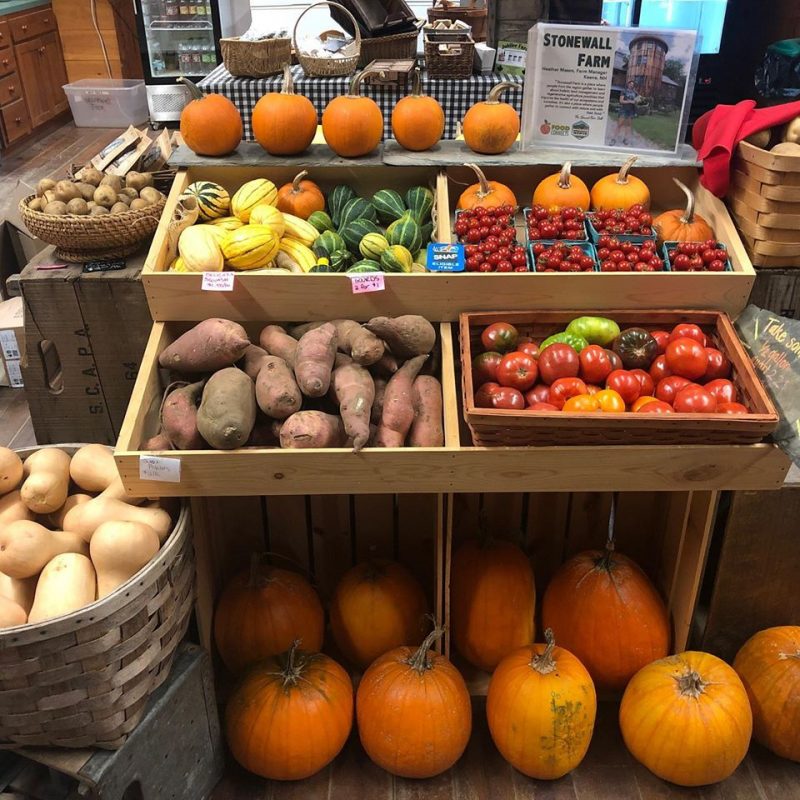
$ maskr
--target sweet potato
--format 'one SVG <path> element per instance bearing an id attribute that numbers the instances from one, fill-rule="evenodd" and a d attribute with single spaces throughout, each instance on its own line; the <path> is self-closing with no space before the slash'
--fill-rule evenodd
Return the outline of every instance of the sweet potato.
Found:
<path id="1" fill-rule="evenodd" d="M 412 447 L 442 447 L 444 443 L 443 420 L 442 413 L 443 407 L 442 390 L 440 382 L 434 377 L 429 375 L 418 375 L 413 384 L 413 395 L 414 419 L 408 437 L 408 445 Z"/>
<path id="2" fill-rule="evenodd" d="M 273 427 L 273 420 L 257 410 L 256 421 L 245 446 L 265 448 L 278 446 L 279 442 L 278 438 L 275 434 Z"/>
<path id="3" fill-rule="evenodd" d="M 343 447 L 346 441 L 346 434 L 340 417 L 316 411 L 300 411 L 287 419 L 281 427 L 280 436 L 281 448 L 320 448 Z"/>
<path id="4" fill-rule="evenodd" d="M 334 369 L 353 363 L 353 359 L 348 355 L 341 352 L 337 352 L 335 356 L 334 365 Z"/>
<path id="5" fill-rule="evenodd" d="M 434 327 L 427 319 L 418 315 L 404 315 L 395 318 L 383 317 L 376 317 L 370 320 L 364 327 L 378 336 L 387 343 L 391 351 L 397 358 L 406 359 L 419 355 L 430 353 L 435 343 L 436 336 Z"/>
<path id="6" fill-rule="evenodd" d="M 229 367 L 216 372 L 208 381 L 204 389 L 201 403 L 197 413 L 197 426 L 201 435 L 211 447 L 222 450 L 233 449 L 243 446 L 249 437 L 255 422 L 256 412 L 255 391 L 253 381 L 242 371 L 234 367 Z"/>
<path id="7" fill-rule="evenodd" d="M 402 447 L 408 432 L 414 420 L 413 389 L 413 383 L 419 371 L 429 356 L 419 355 L 407 361 L 388 382 L 385 393 L 381 420 L 375 439 L 375 446 L 380 447 Z"/>
<path id="8" fill-rule="evenodd" d="M 163 431 L 159 430 L 159 432 L 142 443 L 141 449 L 147 451 L 155 451 L 168 450 L 172 449 L 171 443 Z"/>
<path id="9" fill-rule="evenodd" d="M 303 394 L 309 397 L 321 397 L 327 393 L 330 383 L 331 373 L 335 360 L 337 345 L 336 328 L 330 323 L 326 323 L 321 326 L 304 334 L 299 340 L 295 357 L 294 370 L 298 385 Z"/>
<path id="10" fill-rule="evenodd" d="M 243 356 L 238 365 L 251 379 L 255 381 L 262 366 L 264 361 L 270 354 L 260 346 L 250 344 L 246 349 Z"/>
<path id="11" fill-rule="evenodd" d="M 367 444 L 370 435 L 369 426 L 370 416 L 375 393 L 375 385 L 372 377 L 365 368 L 354 363 L 334 370 L 332 377 L 332 385 L 346 434 L 352 439 L 354 452 L 358 452 Z"/>
<path id="12" fill-rule="evenodd" d="M 284 360 L 276 356 L 267 355 L 262 362 L 262 367 L 256 379 L 255 390 L 256 401 L 261 411 L 269 417 L 277 419 L 284 419 L 299 411 L 302 405 L 302 396 L 292 371 Z"/>
<path id="13" fill-rule="evenodd" d="M 355 362 L 363 366 L 368 366 L 375 363 L 383 356 L 385 349 L 385 343 L 373 333 L 367 330 L 357 322 L 347 319 L 338 319 L 332 321 L 337 330 L 338 348 L 341 352 L 350 355 Z"/>
<path id="14" fill-rule="evenodd" d="M 306 333 L 322 326 L 326 322 L 320 321 L 315 322 L 311 322 L 295 325 L 288 328 L 288 332 L 295 340 L 299 340 Z"/>
<path id="15" fill-rule="evenodd" d="M 160 412 L 161 426 L 162 431 L 174 448 L 181 450 L 190 450 L 205 449 L 205 442 L 198 431 L 197 422 L 197 407 L 203 391 L 204 382 L 200 381 L 192 384 L 173 384 L 167 388 Z"/>
<path id="16" fill-rule="evenodd" d="M 294 360 L 297 347 L 297 340 L 288 334 L 281 326 L 275 325 L 268 325 L 261 332 L 259 338 L 259 342 L 261 346 L 267 353 L 282 358 L 290 367 L 294 367 Z"/>
<path id="17" fill-rule="evenodd" d="M 218 318 L 211 318 L 201 322 L 178 338 L 159 355 L 159 366 L 186 373 L 210 372 L 231 366 L 242 357 L 250 343 L 244 328 L 236 322 Z"/>
<path id="18" fill-rule="evenodd" d="M 387 379 L 380 377 L 374 377 L 375 392 L 370 419 L 375 425 L 379 424 L 381 419 L 385 392 L 387 384 Z"/>

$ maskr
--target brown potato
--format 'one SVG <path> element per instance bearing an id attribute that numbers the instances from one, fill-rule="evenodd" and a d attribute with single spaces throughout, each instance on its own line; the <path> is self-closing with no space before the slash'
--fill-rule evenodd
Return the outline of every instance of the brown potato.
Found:
<path id="1" fill-rule="evenodd" d="M 109 209 L 103 206 L 97 205 L 90 209 L 90 216 L 105 215 L 110 213 Z"/>
<path id="2" fill-rule="evenodd" d="M 110 209 L 117 201 L 116 191 L 108 185 L 101 185 L 95 190 L 93 200 L 100 206 Z"/>
<path id="3" fill-rule="evenodd" d="M 28 207 L 30 210 L 39 211 L 43 211 L 43 198 L 39 197 L 35 197 L 28 203 Z"/>
<path id="4" fill-rule="evenodd" d="M 75 184 L 79 192 L 81 197 L 87 202 L 93 199 L 94 192 L 96 187 L 86 182 L 80 182 Z"/>
<path id="5" fill-rule="evenodd" d="M 76 178 L 81 181 L 92 185 L 96 187 L 99 186 L 104 177 L 103 173 L 91 166 L 85 167 L 77 173 Z"/>
<path id="6" fill-rule="evenodd" d="M 100 182 L 100 186 L 109 186 L 114 190 L 115 194 L 123 188 L 122 177 L 115 175 L 105 175 Z"/>
<path id="7" fill-rule="evenodd" d="M 68 202 L 66 208 L 66 213 L 76 215 L 87 215 L 89 212 L 88 203 L 82 198 L 74 198 Z"/>
<path id="8" fill-rule="evenodd" d="M 137 198 L 132 200 L 130 206 L 131 210 L 139 210 L 150 207 L 152 204 L 146 200 L 141 198 Z"/>
<path id="9" fill-rule="evenodd" d="M 153 177 L 151 173 L 141 173 L 133 171 L 129 171 L 126 177 L 126 187 L 132 188 L 139 191 L 146 187 L 152 187 L 154 182 Z"/>
<path id="10" fill-rule="evenodd" d="M 146 200 L 151 204 L 156 204 L 163 199 L 163 194 L 155 188 L 147 186 L 140 190 L 140 198 Z"/>
<path id="11" fill-rule="evenodd" d="M 134 188 L 127 186 L 118 193 L 120 198 L 127 197 L 131 200 L 135 199 L 139 197 L 139 192 Z"/>
<path id="12" fill-rule="evenodd" d="M 112 214 L 116 214 L 128 212 L 130 210 L 127 204 L 123 202 L 117 202 L 111 207 L 110 212 Z"/>
<path id="13" fill-rule="evenodd" d="M 65 215 L 67 212 L 67 207 L 65 203 L 61 201 L 52 201 L 46 205 L 44 209 L 44 213 L 54 215 Z"/>
<path id="14" fill-rule="evenodd" d="M 39 181 L 37 185 L 37 189 L 36 193 L 38 197 L 43 197 L 46 191 L 52 191 L 56 185 L 56 181 L 48 178 L 44 178 Z"/>

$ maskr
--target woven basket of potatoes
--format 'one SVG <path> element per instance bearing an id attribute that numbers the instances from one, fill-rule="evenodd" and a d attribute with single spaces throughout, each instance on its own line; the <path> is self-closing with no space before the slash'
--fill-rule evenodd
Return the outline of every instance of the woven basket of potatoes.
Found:
<path id="1" fill-rule="evenodd" d="M 82 262 L 126 257 L 136 251 L 155 231 L 165 204 L 165 195 L 155 187 L 152 173 L 129 172 L 125 177 L 104 173 L 90 166 L 76 172 L 73 179 L 60 180 L 44 179 L 39 182 L 36 193 L 20 201 L 20 214 L 31 235 L 57 247 L 57 257 L 67 261 Z"/>

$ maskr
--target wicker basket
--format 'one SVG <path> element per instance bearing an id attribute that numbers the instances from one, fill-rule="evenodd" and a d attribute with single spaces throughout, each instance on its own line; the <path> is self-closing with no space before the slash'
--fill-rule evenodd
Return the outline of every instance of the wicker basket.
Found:
<path id="1" fill-rule="evenodd" d="M 480 333 L 487 325 L 501 321 L 510 322 L 524 335 L 531 335 L 536 342 L 564 328 L 573 319 L 586 313 L 578 311 L 566 311 L 461 313 L 460 319 L 461 377 L 464 417 L 476 445 L 485 446 L 645 445 L 716 444 L 751 444 L 759 442 L 775 430 L 778 423 L 778 415 L 727 315 L 716 311 L 609 311 L 602 314 L 615 320 L 623 327 L 639 326 L 650 329 L 670 329 L 679 322 L 692 322 L 699 325 L 731 362 L 734 382 L 743 401 L 753 413 L 743 415 L 705 414 L 641 414 L 538 412 L 476 408 L 474 401 L 475 387 L 472 380 L 472 359 L 480 349 Z"/>
<path id="2" fill-rule="evenodd" d="M 299 63 L 303 68 L 306 75 L 314 77 L 327 77 L 346 76 L 353 72 L 358 66 L 362 40 L 358 25 L 352 14 L 344 7 L 328 0 L 322 0 L 307 7 L 299 16 L 295 24 L 292 36 L 293 47 Z M 300 22 L 305 14 L 312 9 L 321 6 L 341 9 L 352 21 L 355 33 L 353 44 L 347 46 L 347 54 L 341 57 L 324 58 L 312 56 L 301 51 L 297 39 L 297 33 Z"/>
<path id="3" fill-rule="evenodd" d="M 488 13 L 486 8 L 468 8 L 443 4 L 439 7 L 435 6 L 428 10 L 428 20 L 431 24 L 441 20 L 462 21 L 471 26 L 473 41 L 486 41 L 487 23 Z"/>
<path id="4" fill-rule="evenodd" d="M 365 68 L 372 60 L 383 59 L 415 59 L 417 52 L 417 43 L 419 31 L 415 30 L 411 32 L 371 38 L 366 38 L 361 41 L 361 52 L 358 64 L 358 68 Z"/>
<path id="5" fill-rule="evenodd" d="M 281 72 L 284 64 L 291 63 L 291 39 L 287 37 L 254 41 L 243 41 L 237 37 L 220 39 L 221 50 L 224 64 L 229 73 L 235 77 L 249 77 L 258 78 L 267 77 Z"/>
<path id="6" fill-rule="evenodd" d="M 57 619 L 0 631 L 0 747 L 38 746 L 119 748 L 139 722 L 150 694 L 167 679 L 176 648 L 186 632 L 193 604 L 194 562 L 190 535 L 188 505 L 183 504 L 175 527 L 156 558 L 114 593 L 84 608 Z M 72 454 L 79 445 L 61 446 Z M 23 459 L 37 448 L 19 452 Z"/>
<path id="7" fill-rule="evenodd" d="M 424 40 L 424 47 L 426 67 L 429 77 L 434 78 L 450 78 L 461 79 L 470 77 L 473 71 L 475 43 L 467 32 L 455 34 L 455 33 L 430 31 L 425 33 Z M 447 45 L 447 52 L 440 51 L 440 45 Z"/>

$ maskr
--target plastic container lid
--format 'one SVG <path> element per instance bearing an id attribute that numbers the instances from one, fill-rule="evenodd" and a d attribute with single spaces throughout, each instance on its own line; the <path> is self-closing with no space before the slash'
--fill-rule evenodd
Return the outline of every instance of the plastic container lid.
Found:
<path id="1" fill-rule="evenodd" d="M 144 86 L 144 81 L 140 79 L 106 79 L 86 78 L 64 85 L 63 89 L 81 89 L 110 90 L 127 90 L 136 88 L 139 86 Z"/>

